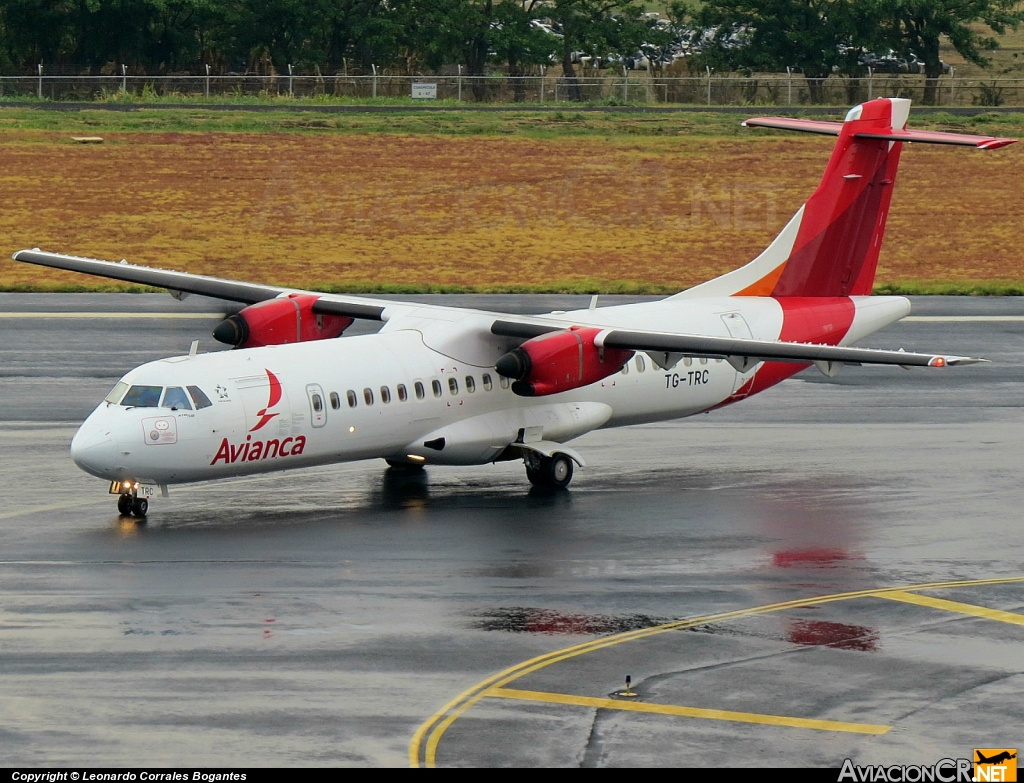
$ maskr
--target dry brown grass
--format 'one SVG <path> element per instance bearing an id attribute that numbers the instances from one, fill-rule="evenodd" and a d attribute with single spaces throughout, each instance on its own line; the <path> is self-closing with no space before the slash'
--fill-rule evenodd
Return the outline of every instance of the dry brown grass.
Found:
<path id="1" fill-rule="evenodd" d="M 65 134 L 10 129 L 0 144 L 3 207 L 0 211 L 0 247 L 8 251 L 32 247 L 293 286 L 383 289 L 404 284 L 414 288 L 664 290 L 688 287 L 744 263 L 759 252 L 815 187 L 829 153 L 832 140 L 815 137 L 556 138 L 351 134 L 119 133 L 100 146 L 74 145 Z M 905 151 L 877 282 L 916 281 L 1024 280 L 1024 201 L 1021 197 L 1023 144 L 992 153 L 917 147 Z M 0 261 L 0 287 L 102 285 L 102 280 Z"/>

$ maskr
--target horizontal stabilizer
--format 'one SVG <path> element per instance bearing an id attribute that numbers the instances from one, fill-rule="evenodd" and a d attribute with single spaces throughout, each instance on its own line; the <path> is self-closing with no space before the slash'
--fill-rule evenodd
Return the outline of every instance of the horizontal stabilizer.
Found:
<path id="1" fill-rule="evenodd" d="M 999 148 L 1014 143 L 1017 139 L 935 131 L 896 129 L 887 129 L 878 131 L 862 131 L 853 133 L 853 138 L 919 143 L 941 144 L 973 147 L 986 150 Z M 760 127 L 838 136 L 845 123 L 836 122 L 778 117 L 750 118 L 741 124 L 745 127 Z"/>
<path id="2" fill-rule="evenodd" d="M 1015 143 L 1018 139 L 934 131 L 912 130 L 903 129 L 879 132 L 857 132 L 852 135 L 857 139 L 870 139 L 918 143 L 924 143 L 967 146 L 985 150 L 995 149 Z"/>
<path id="3" fill-rule="evenodd" d="M 742 127 L 762 127 L 813 133 L 825 135 L 838 136 L 843 126 L 842 122 L 823 121 L 777 117 L 765 117 L 761 118 L 751 118 L 742 123 Z"/>

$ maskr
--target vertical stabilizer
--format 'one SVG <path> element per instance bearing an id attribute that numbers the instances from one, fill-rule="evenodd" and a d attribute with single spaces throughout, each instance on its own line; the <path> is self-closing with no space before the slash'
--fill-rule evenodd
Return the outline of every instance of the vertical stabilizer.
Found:
<path id="1" fill-rule="evenodd" d="M 892 139 L 894 132 L 904 131 L 909 114 L 910 100 L 884 97 L 852 108 L 843 123 L 783 119 L 751 120 L 746 123 L 839 136 L 819 187 L 766 250 L 748 265 L 678 295 L 682 297 L 735 295 L 839 297 L 871 293 L 902 144 Z"/>

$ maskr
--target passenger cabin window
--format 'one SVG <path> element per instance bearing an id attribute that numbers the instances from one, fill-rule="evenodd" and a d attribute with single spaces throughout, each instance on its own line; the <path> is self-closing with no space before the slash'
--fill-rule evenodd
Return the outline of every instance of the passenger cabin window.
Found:
<path id="1" fill-rule="evenodd" d="M 473 376 L 466 376 L 465 381 L 465 385 L 467 393 L 474 393 L 476 388 L 475 381 Z"/>
<path id="2" fill-rule="evenodd" d="M 706 357 L 702 357 L 699 361 L 701 365 L 705 365 L 708 363 L 708 359 Z"/>
<path id="3" fill-rule="evenodd" d="M 629 373 L 629 366 L 628 362 L 622 366 L 621 370 L 621 374 L 626 375 Z"/>
<path id="4" fill-rule="evenodd" d="M 336 410 L 340 409 L 341 405 L 340 397 L 337 392 L 330 392 L 330 401 L 332 409 Z"/>
<path id="5" fill-rule="evenodd" d="M 346 394 L 349 407 L 354 409 L 357 405 L 357 396 L 354 390 L 348 390 Z"/>
<path id="6" fill-rule="evenodd" d="M 424 386 L 422 382 L 417 381 L 414 384 L 415 395 L 418 400 L 421 400 L 425 398 L 425 390 Z"/>
<path id="7" fill-rule="evenodd" d="M 442 394 L 442 387 L 440 381 L 435 379 L 431 383 L 433 394 L 436 397 L 440 397 Z"/>
<path id="8" fill-rule="evenodd" d="M 502 389 L 508 389 L 510 385 L 510 382 L 508 378 L 504 376 L 499 376 L 499 384 Z"/>
<path id="9" fill-rule="evenodd" d="M 369 405 L 373 405 L 374 397 L 372 389 L 368 388 L 364 388 L 363 394 L 365 403 L 369 406 Z"/>
<path id="10" fill-rule="evenodd" d="M 311 397 L 312 405 L 314 411 L 318 413 L 323 411 L 323 400 L 319 394 L 314 393 Z"/>
<path id="11" fill-rule="evenodd" d="M 637 355 L 635 359 L 635 363 L 637 371 L 641 373 L 645 371 L 646 367 L 645 362 L 642 356 Z"/>
<path id="12" fill-rule="evenodd" d="M 173 410 L 192 410 L 192 406 L 183 388 L 179 387 L 168 387 L 165 392 L 163 398 L 162 407 L 169 408 Z"/>
<path id="13" fill-rule="evenodd" d="M 382 386 L 380 389 L 381 402 L 386 404 L 390 402 L 391 398 L 390 388 L 386 386 Z"/>
<path id="14" fill-rule="evenodd" d="M 397 387 L 397 395 L 399 400 L 403 402 L 408 400 L 408 394 L 406 386 L 403 384 L 399 384 Z"/>
<path id="15" fill-rule="evenodd" d="M 684 366 L 688 367 L 692 365 L 692 358 L 690 357 L 684 357 L 683 362 Z"/>
<path id="16" fill-rule="evenodd" d="M 115 404 L 119 403 L 121 399 L 129 388 L 128 384 L 124 383 L 123 381 L 119 381 L 108 394 L 104 400 L 108 403 Z"/>
<path id="17" fill-rule="evenodd" d="M 451 395 L 457 395 L 459 390 L 457 378 L 451 377 L 453 378 L 449 378 L 448 384 Z"/>
<path id="18" fill-rule="evenodd" d="M 158 407 L 163 388 L 159 386 L 153 386 L 133 385 L 123 399 L 121 404 L 128 407 Z"/>
<path id="19" fill-rule="evenodd" d="M 190 385 L 186 387 L 191 396 L 197 410 L 213 406 L 212 403 L 205 393 L 197 386 Z"/>
<path id="20" fill-rule="evenodd" d="M 484 390 L 488 391 L 492 390 L 493 386 L 491 376 L 485 372 L 482 377 L 482 381 Z"/>

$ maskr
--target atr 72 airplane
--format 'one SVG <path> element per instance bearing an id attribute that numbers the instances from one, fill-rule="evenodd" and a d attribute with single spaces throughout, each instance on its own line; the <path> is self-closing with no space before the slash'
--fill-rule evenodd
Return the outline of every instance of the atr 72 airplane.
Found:
<path id="1" fill-rule="evenodd" d="M 15 260 L 165 288 L 173 295 L 198 294 L 249 305 L 217 325 L 213 336 L 237 350 L 172 357 L 138 366 L 124 376 L 81 426 L 71 444 L 71 457 L 86 472 L 109 481 L 121 514 L 146 515 L 150 498 L 168 485 L 372 458 L 410 469 L 426 465 L 476 465 L 522 458 L 531 483 L 553 489 L 565 488 L 584 459 L 565 443 L 592 430 L 685 417 L 748 398 L 811 366 L 831 377 L 841 365 L 874 364 L 939 368 L 982 361 L 967 357 L 866 349 L 850 345 L 909 314 L 911 304 L 903 297 L 870 296 L 902 146 L 906 142 L 962 145 L 990 151 L 1016 140 L 906 129 L 910 101 L 885 97 L 854 107 L 842 122 L 779 118 L 750 119 L 744 125 L 838 136 L 820 185 L 765 251 L 744 267 L 660 301 L 529 316 L 310 292 L 31 250 L 16 252 Z M 378 333 L 338 339 L 355 318 L 384 322 Z"/>

